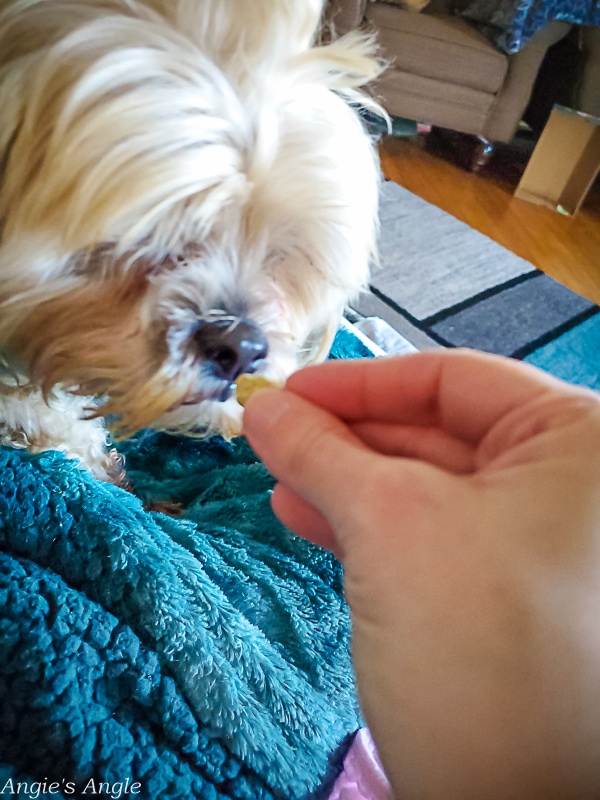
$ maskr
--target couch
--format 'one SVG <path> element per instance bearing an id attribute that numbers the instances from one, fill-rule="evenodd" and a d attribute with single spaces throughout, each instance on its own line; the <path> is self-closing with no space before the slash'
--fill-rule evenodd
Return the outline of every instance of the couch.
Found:
<path id="1" fill-rule="evenodd" d="M 362 25 L 375 30 L 383 56 L 390 65 L 373 90 L 389 114 L 477 136 L 480 140 L 471 167 L 480 168 L 492 152 L 494 142 L 509 142 L 515 134 L 529 100 L 538 71 L 548 48 L 564 37 L 571 28 L 570 24 L 558 21 L 549 22 L 517 53 L 509 55 L 496 48 L 473 24 L 450 13 L 448 0 L 431 0 L 422 11 L 411 10 L 391 2 L 367 2 L 363 0 L 330 0 L 329 15 L 337 34 Z"/>

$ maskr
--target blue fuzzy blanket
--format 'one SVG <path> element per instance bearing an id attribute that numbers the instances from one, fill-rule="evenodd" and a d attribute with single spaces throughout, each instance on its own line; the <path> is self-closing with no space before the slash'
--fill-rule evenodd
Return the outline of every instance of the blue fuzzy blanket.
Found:
<path id="1" fill-rule="evenodd" d="M 37 456 L 0 448 L 0 797 L 136 797 L 150 800 L 238 798 L 242 800 L 325 796 L 339 771 L 349 739 L 360 723 L 349 653 L 349 614 L 343 598 L 341 565 L 329 554 L 292 535 L 277 522 L 269 507 L 272 479 L 242 439 L 228 445 L 221 440 L 195 441 L 147 432 L 121 445 L 136 495 L 97 481 L 57 451 Z M 337 337 L 333 356 L 370 355 L 346 332 Z M 178 519 L 144 510 L 143 501 L 181 503 L 185 511 Z"/>
<path id="2" fill-rule="evenodd" d="M 454 0 L 453 7 L 459 15 L 476 23 L 483 34 L 502 50 L 508 53 L 517 53 L 540 30 L 552 20 L 558 20 L 577 25 L 594 26 L 600 25 L 600 0 Z"/>

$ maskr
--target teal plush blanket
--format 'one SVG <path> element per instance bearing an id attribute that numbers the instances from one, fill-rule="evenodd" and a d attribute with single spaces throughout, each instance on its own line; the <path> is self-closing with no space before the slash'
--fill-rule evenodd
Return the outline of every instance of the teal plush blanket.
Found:
<path id="1" fill-rule="evenodd" d="M 146 432 L 121 445 L 136 495 L 99 482 L 56 451 L 37 456 L 0 448 L 0 797 L 113 797 L 264 800 L 327 796 L 351 736 L 360 724 L 349 654 L 349 615 L 343 598 L 341 566 L 331 555 L 290 534 L 273 517 L 268 500 L 273 481 L 242 439 L 228 445 L 221 440 L 195 441 Z M 342 331 L 336 340 L 333 356 L 369 355 L 351 335 Z M 185 510 L 178 519 L 143 509 L 146 501 L 180 503 Z"/>

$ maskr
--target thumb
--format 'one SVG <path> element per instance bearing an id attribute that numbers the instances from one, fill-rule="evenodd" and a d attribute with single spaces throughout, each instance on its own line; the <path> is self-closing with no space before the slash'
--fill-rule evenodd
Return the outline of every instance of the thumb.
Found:
<path id="1" fill-rule="evenodd" d="M 289 489 L 320 512 L 334 528 L 343 524 L 352 514 L 356 499 L 360 496 L 365 476 L 377 457 L 336 417 L 287 390 L 263 390 L 255 394 L 247 404 L 244 415 L 244 433 L 271 473 Z"/>

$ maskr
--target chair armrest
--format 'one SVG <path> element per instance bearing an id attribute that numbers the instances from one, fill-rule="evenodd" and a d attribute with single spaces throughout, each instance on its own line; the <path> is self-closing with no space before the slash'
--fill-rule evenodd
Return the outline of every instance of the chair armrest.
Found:
<path id="1" fill-rule="evenodd" d="M 535 79 L 548 48 L 565 37 L 571 28 L 571 24 L 561 21 L 553 20 L 540 29 L 520 51 L 508 57 L 508 69 L 503 88 L 499 93 L 487 119 L 482 135 L 494 141 L 510 141 L 530 99 Z"/>
<path id="2" fill-rule="evenodd" d="M 570 23 L 566 23 L 558 20 L 552 20 L 536 32 L 526 45 L 517 53 L 511 56 L 512 59 L 518 58 L 520 54 L 527 48 L 531 51 L 536 50 L 541 53 L 545 54 L 548 48 L 560 41 L 568 33 L 572 26 Z"/>

